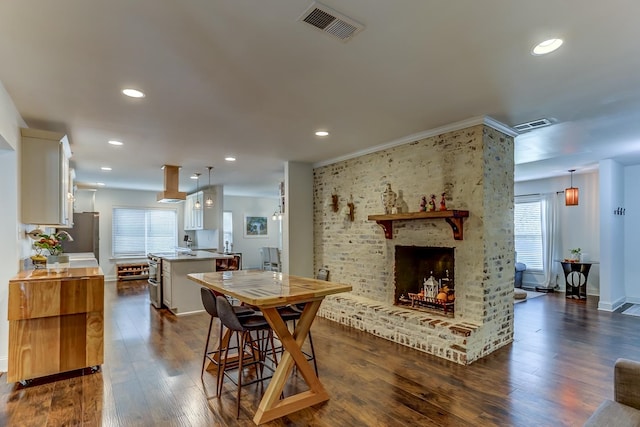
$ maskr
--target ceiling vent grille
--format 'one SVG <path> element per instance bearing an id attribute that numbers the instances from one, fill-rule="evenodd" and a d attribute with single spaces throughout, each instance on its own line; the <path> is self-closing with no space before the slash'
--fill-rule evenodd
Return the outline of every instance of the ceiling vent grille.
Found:
<path id="1" fill-rule="evenodd" d="M 347 42 L 355 35 L 364 29 L 364 26 L 320 3 L 314 2 L 302 15 L 298 20 L 304 22 L 310 25 L 326 34 L 343 42 Z"/>
<path id="2" fill-rule="evenodd" d="M 512 127 L 520 133 L 529 131 L 543 127 L 549 126 L 553 124 L 549 119 L 544 118 L 536 120 L 516 125 Z"/>

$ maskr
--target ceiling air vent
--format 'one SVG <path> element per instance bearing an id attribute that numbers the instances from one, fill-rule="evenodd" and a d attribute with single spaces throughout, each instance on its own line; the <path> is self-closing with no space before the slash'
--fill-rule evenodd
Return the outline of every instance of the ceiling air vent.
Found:
<path id="1" fill-rule="evenodd" d="M 364 26 L 349 18 L 318 2 L 314 2 L 302 15 L 298 20 L 306 23 L 327 34 L 343 42 L 347 42 L 357 33 L 364 29 Z"/>
<path id="2" fill-rule="evenodd" d="M 553 124 L 551 121 L 545 118 L 536 120 L 516 125 L 512 127 L 520 133 L 548 126 Z"/>

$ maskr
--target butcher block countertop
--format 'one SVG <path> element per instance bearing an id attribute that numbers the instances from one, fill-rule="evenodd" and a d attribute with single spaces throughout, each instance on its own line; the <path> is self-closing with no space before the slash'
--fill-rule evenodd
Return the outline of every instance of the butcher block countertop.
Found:
<path id="1" fill-rule="evenodd" d="M 104 275 L 100 267 L 84 267 L 76 268 L 72 267 L 67 269 L 67 271 L 59 273 L 51 272 L 46 269 L 35 269 L 22 271 L 12 278 L 11 281 L 34 280 L 51 280 L 71 278 L 76 278 L 100 276 Z"/>

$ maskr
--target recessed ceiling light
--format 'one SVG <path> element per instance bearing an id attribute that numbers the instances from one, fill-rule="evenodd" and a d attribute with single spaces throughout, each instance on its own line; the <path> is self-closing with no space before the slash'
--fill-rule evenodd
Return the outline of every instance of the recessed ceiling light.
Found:
<path id="1" fill-rule="evenodd" d="M 236 158 L 231 156 L 227 156 L 229 157 L 225 157 L 225 161 L 232 162 L 236 161 Z"/>
<path id="2" fill-rule="evenodd" d="M 108 143 L 115 146 L 122 146 L 123 144 L 123 142 L 115 140 L 109 140 Z"/>
<path id="3" fill-rule="evenodd" d="M 563 39 L 550 39 L 542 42 L 537 45 L 533 48 L 531 53 L 536 56 L 543 55 L 550 53 L 556 50 L 563 44 Z"/>
<path id="4" fill-rule="evenodd" d="M 127 96 L 135 98 L 144 98 L 145 94 L 142 92 L 136 89 L 131 88 L 127 88 L 123 90 L 122 89 L 122 93 Z"/>
<path id="5" fill-rule="evenodd" d="M 113 169 L 110 167 L 101 167 L 101 170 L 106 171 L 110 171 Z"/>
<path id="6" fill-rule="evenodd" d="M 316 131 L 315 134 L 317 136 L 328 136 L 329 134 L 329 132 L 325 131 Z"/>
<path id="7" fill-rule="evenodd" d="M 198 176 L 196 176 L 195 174 L 189 177 L 191 178 L 189 179 L 196 180 L 198 179 Z"/>
<path id="8" fill-rule="evenodd" d="M 96 182 L 96 185 L 99 186 L 105 186 L 105 183 L 101 182 Z"/>

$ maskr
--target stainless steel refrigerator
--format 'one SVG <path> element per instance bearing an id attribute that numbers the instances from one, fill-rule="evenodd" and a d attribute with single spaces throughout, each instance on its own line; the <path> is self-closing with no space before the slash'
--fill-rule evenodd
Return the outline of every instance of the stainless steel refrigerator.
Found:
<path id="1" fill-rule="evenodd" d="M 74 213 L 74 224 L 72 229 L 64 229 L 72 236 L 73 241 L 62 241 L 63 252 L 68 253 L 93 253 L 99 262 L 99 212 L 83 212 L 81 213 Z"/>

